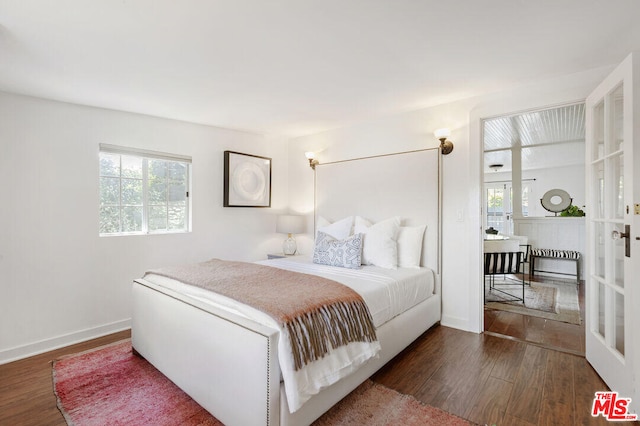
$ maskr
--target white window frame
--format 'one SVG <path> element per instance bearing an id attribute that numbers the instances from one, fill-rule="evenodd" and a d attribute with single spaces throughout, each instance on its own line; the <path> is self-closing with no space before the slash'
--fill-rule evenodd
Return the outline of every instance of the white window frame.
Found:
<path id="1" fill-rule="evenodd" d="M 98 226 L 99 237 L 119 236 L 187 233 L 191 232 L 192 228 L 191 205 L 192 201 L 191 180 L 191 168 L 192 160 L 190 156 L 181 155 L 133 148 L 101 143 L 99 146 L 99 155 L 103 153 L 129 156 L 141 158 L 143 166 L 142 171 L 142 183 L 143 191 L 142 208 L 143 212 L 142 217 L 142 231 L 103 233 Z M 186 177 L 186 195 L 185 228 L 173 230 L 149 230 L 149 222 L 150 208 L 148 192 L 148 161 L 154 159 L 183 163 L 187 164 Z M 99 168 L 98 173 L 98 179 L 102 178 Z M 100 212 L 100 195 L 99 200 L 98 212 Z M 100 224 L 100 213 L 98 215 L 98 221 Z M 100 187 L 100 181 L 98 185 Z"/>
<path id="2" fill-rule="evenodd" d="M 489 204 L 488 189 L 500 189 L 503 191 L 502 222 L 502 228 L 504 229 L 498 230 L 503 234 L 513 234 L 514 230 L 514 225 L 513 221 L 514 217 L 513 198 L 513 185 L 511 181 L 498 181 L 494 182 L 485 182 L 483 199 L 484 197 L 485 221 L 485 230 L 489 227 Z M 523 195 L 527 190 L 527 202 L 531 202 L 532 186 L 529 182 L 522 181 L 521 188 Z M 530 214 L 530 205 L 527 205 L 527 214 L 524 216 L 524 203 L 525 199 L 522 195 L 521 200 L 523 204 L 522 209 L 523 217 L 528 217 Z"/>

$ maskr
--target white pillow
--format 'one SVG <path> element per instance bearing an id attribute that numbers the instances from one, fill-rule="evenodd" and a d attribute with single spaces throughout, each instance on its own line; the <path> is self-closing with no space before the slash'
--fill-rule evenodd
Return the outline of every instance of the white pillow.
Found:
<path id="1" fill-rule="evenodd" d="M 314 263 L 355 269 L 359 269 L 361 265 L 362 245 L 363 241 L 362 234 L 356 234 L 343 240 L 338 240 L 319 230 L 314 248 L 313 261 Z"/>
<path id="2" fill-rule="evenodd" d="M 362 264 L 373 265 L 389 269 L 396 269 L 398 264 L 397 240 L 401 221 L 400 217 L 393 217 L 379 222 L 373 225 L 367 220 L 357 216 L 355 219 L 355 224 L 354 233 L 360 233 L 364 234 L 364 239 L 362 260 Z"/>
<path id="3" fill-rule="evenodd" d="M 325 233 L 336 239 L 341 240 L 345 239 L 351 235 L 354 217 L 350 216 L 335 222 L 331 224 L 328 220 L 319 215 L 317 224 L 316 239 L 317 237 L 317 232 L 320 231 Z"/>
<path id="4" fill-rule="evenodd" d="M 419 268 L 420 264 L 423 239 L 426 227 L 426 225 L 421 226 L 409 227 L 400 227 L 397 241 L 398 247 L 398 267 L 415 268 Z"/>

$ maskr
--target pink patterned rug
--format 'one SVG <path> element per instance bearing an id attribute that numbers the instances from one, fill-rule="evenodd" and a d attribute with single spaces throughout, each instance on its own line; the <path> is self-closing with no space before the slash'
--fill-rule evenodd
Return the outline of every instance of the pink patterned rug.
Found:
<path id="1" fill-rule="evenodd" d="M 58 406 L 69 425 L 130 425 L 220 425 L 222 424 L 201 407 L 146 361 L 132 354 L 131 343 L 129 339 L 82 353 L 68 356 L 57 360 L 53 367 L 54 390 L 58 400 Z M 313 424 L 316 425 L 445 425 L 467 425 L 471 423 L 439 409 L 422 404 L 413 398 L 367 380 Z"/>

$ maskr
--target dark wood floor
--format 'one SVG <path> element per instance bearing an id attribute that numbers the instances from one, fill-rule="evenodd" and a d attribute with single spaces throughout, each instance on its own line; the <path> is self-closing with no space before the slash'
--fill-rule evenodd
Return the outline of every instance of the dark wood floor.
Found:
<path id="1" fill-rule="evenodd" d="M 441 327 L 432 329 L 375 375 L 374 380 L 400 392 L 413 395 L 422 402 L 438 407 L 480 424 L 499 425 L 576 425 L 609 424 L 602 417 L 593 418 L 590 414 L 595 391 L 609 390 L 584 358 L 584 326 L 565 323 L 498 310 L 485 310 L 485 334 L 478 335 Z M 584 283 L 578 288 L 581 316 L 584 320 Z M 556 281 L 569 285 L 576 285 L 568 281 L 537 277 L 537 281 L 547 282 Z"/>
<path id="2" fill-rule="evenodd" d="M 566 351 L 584 356 L 585 349 L 584 306 L 584 281 L 578 287 L 579 304 L 581 312 L 582 324 L 578 325 L 560 322 L 537 317 L 524 315 L 516 313 L 491 309 L 485 309 L 484 316 L 484 330 L 516 339 L 538 344 L 548 347 Z M 533 281 L 552 283 L 575 286 L 575 281 L 541 277 L 537 275 Z"/>
<path id="3" fill-rule="evenodd" d="M 372 377 L 377 382 L 403 393 L 413 395 L 422 402 L 438 407 L 480 424 L 499 425 L 576 425 L 607 424 L 602 418 L 593 419 L 589 414 L 595 391 L 607 388 L 583 357 L 561 352 L 520 341 L 502 338 L 487 334 L 476 334 L 436 325 Z M 0 366 L 0 425 L 65 425 L 64 419 L 57 409 L 52 386 L 51 361 L 63 355 L 79 352 L 129 337 L 129 331 L 116 334 Z"/>
<path id="4" fill-rule="evenodd" d="M 403 393 L 415 396 L 418 400 L 468 419 L 479 424 L 500 425 L 585 425 L 608 424 L 603 418 L 591 418 L 590 412 L 595 392 L 608 389 L 583 357 L 544 348 L 536 345 L 483 334 L 474 334 L 441 326 L 437 326 L 429 331 L 377 373 L 372 380 Z"/>

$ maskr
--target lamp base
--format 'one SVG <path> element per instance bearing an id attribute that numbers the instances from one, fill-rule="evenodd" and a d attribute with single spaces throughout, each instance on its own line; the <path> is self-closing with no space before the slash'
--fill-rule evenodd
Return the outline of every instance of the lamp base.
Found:
<path id="1" fill-rule="evenodd" d="M 295 239 L 290 235 L 283 243 L 283 253 L 286 255 L 294 255 L 297 251 L 297 245 Z"/>

